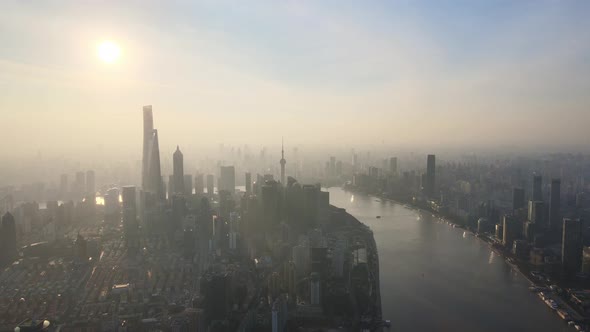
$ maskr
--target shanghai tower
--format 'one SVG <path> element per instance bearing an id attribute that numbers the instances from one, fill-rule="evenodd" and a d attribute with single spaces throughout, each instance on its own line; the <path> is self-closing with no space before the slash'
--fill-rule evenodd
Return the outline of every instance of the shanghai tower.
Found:
<path id="1" fill-rule="evenodd" d="M 145 191 L 148 187 L 149 179 L 148 181 L 149 174 L 148 170 L 150 149 L 153 133 L 153 122 L 152 105 L 147 105 L 143 107 L 143 144 L 142 167 L 142 187 Z"/>
<path id="2" fill-rule="evenodd" d="M 161 181 L 160 158 L 158 135 L 157 130 L 153 128 L 153 120 L 152 105 L 143 106 L 143 116 L 144 124 L 142 170 L 142 187 L 144 191 L 156 194 L 156 197 L 160 198 L 164 198 L 164 195 Z"/>

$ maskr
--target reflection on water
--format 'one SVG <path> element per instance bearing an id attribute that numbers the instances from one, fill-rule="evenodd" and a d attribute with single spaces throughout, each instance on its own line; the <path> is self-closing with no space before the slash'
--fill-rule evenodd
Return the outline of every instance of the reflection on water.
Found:
<path id="1" fill-rule="evenodd" d="M 423 213 L 392 202 L 376 202 L 374 198 L 359 194 L 353 195 L 338 188 L 330 188 L 330 203 L 345 209 L 372 229 L 377 244 L 380 263 L 380 276 L 383 317 L 392 321 L 392 331 L 568 331 L 568 327 L 533 294 L 528 289 L 529 283 L 518 273 L 514 274 L 503 259 L 497 259 L 487 244 L 458 228 L 454 228 L 429 214 Z M 376 219 L 375 215 L 381 215 L 382 219 Z"/>

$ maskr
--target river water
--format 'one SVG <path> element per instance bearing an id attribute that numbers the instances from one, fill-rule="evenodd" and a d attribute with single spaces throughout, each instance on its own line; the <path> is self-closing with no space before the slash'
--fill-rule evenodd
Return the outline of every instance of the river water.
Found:
<path id="1" fill-rule="evenodd" d="M 408 208 L 403 205 L 356 193 L 347 192 L 340 188 L 330 188 L 330 204 L 341 207 L 372 229 L 377 244 L 380 264 L 380 280 L 383 318 L 391 320 L 391 331 L 569 331 L 575 330 L 568 326 L 532 292 L 528 291 L 529 283 L 518 271 L 513 271 L 503 258 L 491 251 L 487 244 L 459 228 L 454 228 L 424 212 Z"/>

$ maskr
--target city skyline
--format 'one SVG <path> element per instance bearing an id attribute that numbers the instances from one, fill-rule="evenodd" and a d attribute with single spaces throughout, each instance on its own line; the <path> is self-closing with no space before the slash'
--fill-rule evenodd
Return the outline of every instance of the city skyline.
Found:
<path id="1" fill-rule="evenodd" d="M 415 0 L 321 1 L 301 0 L 209 1 L 7 1 L 0 3 L 0 118 L 3 124 L 0 140 L 0 222 L 0 331 L 208 331 L 212 332 L 393 331 L 515 331 L 590 332 L 590 33 L 590 1 L 518 0 Z"/>
<path id="2" fill-rule="evenodd" d="M 588 10 L 588 3 L 580 1 L 567 2 L 535 1 L 474 3 L 466 1 L 448 2 L 375 2 L 332 5 L 307 2 L 257 2 L 250 5 L 171 2 L 165 10 L 159 10 L 157 2 L 146 1 L 140 6 L 130 4 L 50 3 L 40 6 L 18 2 L 3 3 L 0 60 L 0 71 L 5 93 L 0 105 L 13 125 L 0 133 L 2 142 L 12 137 L 28 137 L 27 143 L 16 140 L 12 149 L 0 152 L 11 155 L 39 150 L 67 152 L 92 146 L 131 152 L 141 129 L 135 125 L 137 105 L 151 103 L 159 112 L 160 147 L 165 151 L 177 144 L 200 146 L 215 134 L 210 128 L 223 122 L 225 131 L 224 140 L 214 139 L 216 143 L 237 144 L 245 141 L 260 145 L 285 135 L 292 145 L 358 145 L 381 144 L 394 147 L 429 148 L 462 147 L 506 147 L 587 150 L 584 142 L 590 138 L 582 124 L 589 122 L 588 36 L 578 32 L 590 29 L 583 13 Z M 97 59 L 95 48 L 103 40 L 114 40 L 121 48 L 120 62 L 107 64 Z M 256 125 L 261 117 L 267 124 L 255 131 L 242 130 Z M 109 128 L 110 136 L 98 128 Z"/>
<path id="3" fill-rule="evenodd" d="M 477 159 L 475 155 L 463 155 L 460 161 L 449 159 L 441 164 L 435 154 L 386 155 L 352 150 L 348 161 L 329 153 L 302 168 L 298 148 L 291 149 L 293 158 L 286 156 L 282 140 L 279 159 L 264 148 L 251 159 L 248 148 L 227 160 L 211 160 L 209 167 L 187 170 L 179 144 L 172 157 L 173 172 L 166 183 L 162 177 L 157 133 L 151 106 L 143 106 L 143 116 L 143 142 L 135 146 L 144 156 L 132 168 L 137 177 L 130 181 L 103 169 L 77 170 L 70 186 L 67 173 L 59 176 L 59 188 L 46 182 L 0 187 L 2 224 L 0 256 L 0 276 L 8 286 L 0 291 L 0 311 L 13 307 L 19 308 L 0 318 L 0 327 L 47 324 L 51 330 L 97 326 L 114 320 L 137 330 L 154 324 L 200 328 L 225 325 L 224 330 L 289 332 L 299 327 L 344 326 L 346 331 L 368 326 L 377 331 L 418 326 L 418 330 L 438 328 L 437 322 L 417 322 L 416 316 L 428 307 L 423 303 L 404 304 L 403 314 L 391 304 L 401 298 L 389 290 L 413 289 L 403 302 L 415 301 L 415 294 L 429 287 L 443 296 L 426 291 L 425 301 L 440 305 L 477 301 L 470 284 L 482 283 L 474 289 L 484 295 L 486 287 L 493 287 L 495 296 L 485 295 L 491 309 L 464 308 L 454 314 L 464 323 L 444 322 L 450 330 L 465 324 L 494 332 L 496 325 L 519 330 L 534 323 L 541 330 L 553 331 L 562 320 L 582 331 L 588 311 L 582 304 L 590 297 L 587 277 L 590 273 L 590 229 L 583 223 L 590 215 L 590 197 L 586 177 L 590 176 L 590 155 L 543 156 L 542 168 L 537 159 L 521 156 L 511 160 Z M 48 277 L 50 310 L 36 298 L 46 290 L 35 286 L 29 296 L 19 290 L 37 280 L 34 273 L 21 280 L 17 277 L 32 266 L 52 265 L 60 256 L 59 270 Z M 506 296 L 521 304 L 536 298 L 535 293 L 558 314 L 548 313 L 541 302 L 520 307 L 515 318 L 486 315 L 506 305 Z M 71 310 L 63 301 L 63 279 L 74 277 L 76 285 L 66 300 L 80 299 L 81 310 Z M 466 278 L 455 287 L 441 287 L 440 272 Z M 423 260 L 412 269 L 410 280 L 404 280 L 396 265 L 411 266 Z M 521 280 L 529 280 L 531 292 L 517 293 L 512 288 L 522 289 Z M 176 301 L 176 309 L 167 309 L 158 298 Z M 166 314 L 157 318 L 146 308 L 156 306 Z M 387 253 L 379 258 L 377 250 L 396 248 L 394 258 Z M 418 225 L 421 241 L 413 237 L 410 225 Z M 143 313 L 132 319 L 122 319 L 139 307 Z M 432 259 L 431 249 L 434 244 L 443 259 Z M 29 300 L 15 302 L 21 295 L 9 296 L 12 289 Z M 295 161 L 293 168 L 286 168 L 286 157 Z M 95 310 L 100 313 L 101 322 L 91 319 Z M 203 174 L 207 172 L 207 193 L 203 187 Z M 434 312 L 440 319 L 453 313 Z M 168 196 L 157 195 L 166 186 Z M 464 255 L 479 252 L 475 260 Z M 422 273 L 422 281 L 416 282 L 416 272 Z M 535 321 L 520 318 L 534 314 Z M 258 314 L 269 318 L 265 320 L 254 319 Z M 425 283 L 427 273 L 434 284 Z M 400 221 L 406 229 L 395 229 Z M 229 291 L 238 284 L 241 291 Z M 250 184 L 252 171 L 257 179 Z M 444 254 L 451 246 L 453 255 Z M 561 182 L 566 184 L 562 195 Z"/>

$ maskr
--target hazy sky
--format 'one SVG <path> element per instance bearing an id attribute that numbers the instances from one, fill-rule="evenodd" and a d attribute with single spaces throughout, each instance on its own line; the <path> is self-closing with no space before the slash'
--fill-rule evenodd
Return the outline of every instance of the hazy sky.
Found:
<path id="1" fill-rule="evenodd" d="M 370 143 L 431 147 L 466 145 L 584 145 L 590 140 L 590 1 L 340 1 L 141 1 L 1 1 L 0 8 L 0 135 L 2 152 L 77 149 L 84 146 L 141 150 L 141 105 L 152 104 L 162 150 L 170 150 L 177 144 L 226 144 L 278 142 L 282 134 L 288 142 L 351 145 Z M 96 55 L 97 44 L 106 39 L 119 43 L 123 55 L 116 64 L 104 64 Z"/>

